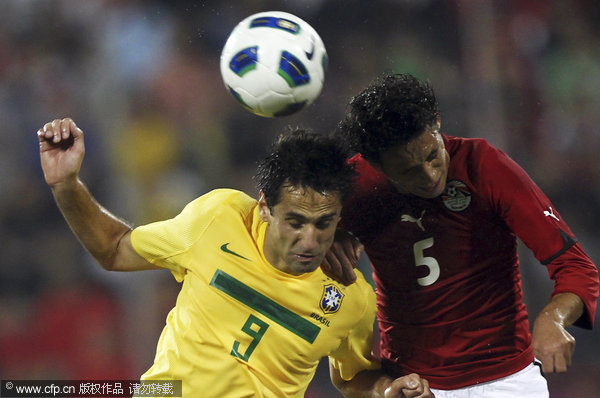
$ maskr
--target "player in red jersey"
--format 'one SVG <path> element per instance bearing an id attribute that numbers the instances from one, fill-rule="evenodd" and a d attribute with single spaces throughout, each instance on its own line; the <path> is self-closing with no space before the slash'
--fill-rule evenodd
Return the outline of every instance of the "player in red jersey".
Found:
<path id="1" fill-rule="evenodd" d="M 572 324 L 592 329 L 599 289 L 598 271 L 552 203 L 520 167 L 504 153 L 483 140 L 453 137 L 441 134 L 438 104 L 431 86 L 408 75 L 388 75 L 377 80 L 351 101 L 350 109 L 336 132 L 360 154 L 351 159 L 361 175 L 353 197 L 344 207 L 341 226 L 361 241 L 372 264 L 378 298 L 381 357 L 387 372 L 394 377 L 414 372 L 427 379 L 437 397 L 548 397 L 548 387 L 539 367 L 533 366 L 534 356 L 541 361 L 544 372 L 565 372 L 570 363 L 576 341 L 564 328 Z M 532 336 L 523 297 L 517 250 L 517 236 L 530 248 L 555 282 L 552 298 L 535 321 Z M 359 246 L 351 235 L 340 232 L 323 268 L 346 283 L 353 281 L 352 267 L 358 260 Z"/>

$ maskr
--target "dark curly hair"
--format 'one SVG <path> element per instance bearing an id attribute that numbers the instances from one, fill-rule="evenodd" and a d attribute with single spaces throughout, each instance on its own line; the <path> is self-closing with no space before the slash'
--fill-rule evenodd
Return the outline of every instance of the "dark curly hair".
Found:
<path id="1" fill-rule="evenodd" d="M 405 143 L 418 136 L 424 132 L 426 128 L 435 124 L 439 113 L 438 105 L 432 86 L 427 82 L 421 81 L 408 74 L 385 74 L 377 79 L 370 85 L 350 101 L 348 110 L 344 118 L 338 125 L 333 135 L 342 139 L 350 146 L 351 150 L 361 153 L 365 159 L 380 163 L 380 153 L 394 146 Z"/>
<path id="2" fill-rule="evenodd" d="M 309 129 L 298 128 L 294 129 L 289 128 L 287 132 L 283 133 L 272 146 L 270 153 L 259 163 L 257 173 L 254 178 L 258 189 L 263 192 L 270 208 L 279 203 L 281 196 L 281 188 L 286 185 L 313 189 L 318 192 L 338 192 L 343 203 L 348 196 L 356 175 L 354 167 L 347 163 L 349 152 L 335 137 L 318 134 Z"/>

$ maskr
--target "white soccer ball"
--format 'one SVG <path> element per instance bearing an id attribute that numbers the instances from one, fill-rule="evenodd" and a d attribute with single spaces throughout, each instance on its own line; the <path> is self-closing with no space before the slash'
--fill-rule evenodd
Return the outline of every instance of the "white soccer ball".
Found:
<path id="1" fill-rule="evenodd" d="M 308 23 L 294 15 L 285 12 L 271 11 L 251 15 L 239 23 L 232 31 L 221 53 L 220 64 L 221 75 L 228 90 L 246 109 L 258 115 L 266 117 L 284 116 L 297 112 L 313 102 L 319 95 L 322 89 L 328 60 L 326 50 L 321 38 Z"/>

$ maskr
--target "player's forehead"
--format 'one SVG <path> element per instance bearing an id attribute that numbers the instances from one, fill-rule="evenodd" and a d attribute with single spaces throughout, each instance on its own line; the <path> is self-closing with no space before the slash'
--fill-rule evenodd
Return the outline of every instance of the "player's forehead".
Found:
<path id="1" fill-rule="evenodd" d="M 427 128 L 422 134 L 406 143 L 399 144 L 383 152 L 381 156 L 381 161 L 384 166 L 392 167 L 395 169 L 408 169 L 419 166 L 428 160 L 438 152 L 443 149 L 444 145 L 443 140 L 437 129 L 431 128 Z"/>
<path id="2" fill-rule="evenodd" d="M 286 185 L 281 188 L 279 203 L 275 207 L 275 216 L 285 216 L 294 215 L 303 216 L 307 218 L 318 218 L 340 213 L 342 205 L 339 192 L 318 192 L 309 187 L 302 187 Z"/>

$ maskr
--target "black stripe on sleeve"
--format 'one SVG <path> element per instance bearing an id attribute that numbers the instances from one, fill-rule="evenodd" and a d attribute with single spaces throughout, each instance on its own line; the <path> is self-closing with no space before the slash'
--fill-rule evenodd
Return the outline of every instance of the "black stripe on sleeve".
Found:
<path id="1" fill-rule="evenodd" d="M 577 239 L 574 237 L 572 237 L 565 232 L 561 229 L 559 230 L 560 234 L 563 241 L 563 248 L 558 252 L 549 258 L 541 262 L 544 266 L 550 263 L 564 253 L 572 246 L 577 243 Z"/>

